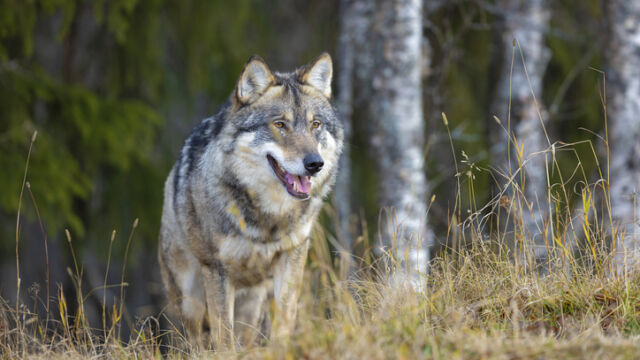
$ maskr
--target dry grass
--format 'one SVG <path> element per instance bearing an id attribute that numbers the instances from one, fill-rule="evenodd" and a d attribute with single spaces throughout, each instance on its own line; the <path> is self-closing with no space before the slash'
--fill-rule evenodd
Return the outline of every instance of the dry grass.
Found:
<path id="1" fill-rule="evenodd" d="M 106 309 L 108 328 L 91 330 L 84 321 L 81 308 L 74 314 L 68 314 L 68 300 L 60 292 L 57 296 L 56 313 L 49 316 L 62 321 L 49 320 L 53 326 L 48 332 L 44 331 L 42 319 L 23 307 L 13 308 L 3 304 L 0 313 L 0 353 L 7 358 L 63 358 L 200 357 L 360 359 L 413 358 L 511 359 L 528 358 L 562 359 L 571 358 L 640 358 L 640 317 L 640 278 L 631 275 L 626 279 L 612 275 L 599 275 L 586 268 L 580 272 L 554 272 L 543 277 L 516 264 L 505 252 L 496 251 L 497 245 L 476 247 L 434 261 L 423 290 L 399 286 L 391 287 L 380 280 L 340 280 L 332 269 L 316 258 L 306 274 L 308 280 L 301 299 L 296 331 L 289 340 L 273 340 L 264 345 L 224 354 L 195 349 L 175 330 L 159 330 L 155 319 L 149 318 L 139 323 L 131 339 L 119 339 L 120 313 L 117 308 Z"/>

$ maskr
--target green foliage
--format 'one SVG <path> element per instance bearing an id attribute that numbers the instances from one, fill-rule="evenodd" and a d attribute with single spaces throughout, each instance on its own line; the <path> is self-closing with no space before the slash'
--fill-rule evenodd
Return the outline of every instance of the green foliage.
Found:
<path id="1" fill-rule="evenodd" d="M 0 210 L 5 218 L 15 218 L 29 143 L 34 130 L 39 134 L 34 146 L 27 178 L 47 230 L 53 239 L 62 238 L 62 230 L 69 227 L 80 250 L 86 244 L 100 244 L 115 228 L 124 237 L 136 217 L 141 220 L 137 235 L 146 246 L 155 242 L 162 204 L 162 186 L 185 133 L 194 121 L 189 120 L 195 98 L 205 95 L 212 103 L 206 112 L 213 112 L 232 90 L 243 62 L 253 53 L 267 54 L 266 38 L 273 37 L 265 12 L 276 11 L 256 1 L 227 2 L 222 1 L 106 0 L 65 0 L 35 1 L 9 0 L 0 4 L 0 166 L 3 170 L 0 176 Z M 0 235 L 0 249 L 9 249 L 13 242 L 12 229 L 6 228 Z M 23 200 L 23 211 L 28 219 L 35 220 L 34 208 L 28 195 Z"/>
<path id="2" fill-rule="evenodd" d="M 30 71 L 22 68 L 9 69 L 5 67 L 2 71 L 0 93 L 4 117 L 0 130 L 2 134 L 0 149 L 5 156 L 0 157 L 0 167 L 6 170 L 5 176 L 0 177 L 0 185 L 4 190 L 0 196 L 0 203 L 7 213 L 17 211 L 19 191 L 26 159 L 28 143 L 34 130 L 40 130 L 34 149 L 28 177 L 37 200 L 52 231 L 56 231 L 65 223 L 80 234 L 84 234 L 84 224 L 74 211 L 74 200 L 86 198 L 90 195 L 94 178 L 104 166 L 120 171 L 128 171 L 132 162 L 146 159 L 153 140 L 154 129 L 161 122 L 158 114 L 139 101 L 126 99 L 120 100 L 103 99 L 97 94 L 80 86 L 63 84 L 54 80 L 40 69 L 34 66 Z"/>
<path id="3" fill-rule="evenodd" d="M 34 130 L 38 131 L 27 178 L 48 231 L 59 236 L 62 228 L 70 228 L 75 238 L 102 239 L 114 228 L 126 232 L 136 217 L 143 218 L 141 230 L 146 241 L 154 241 L 159 218 L 163 180 L 173 159 L 161 156 L 158 135 L 166 114 L 181 99 L 186 101 L 204 89 L 220 102 L 233 86 L 238 66 L 250 53 L 240 40 L 252 29 L 246 25 L 258 22 L 252 11 L 252 2 L 168 2 L 157 0 L 84 1 L 80 0 L 18 1 L 10 0 L 0 3 L 0 155 L 0 168 L 4 169 L 0 181 L 0 207 L 8 217 L 15 217 L 29 143 Z M 7 249 L 11 241 L 1 241 L 0 247 Z M 7 228 L 3 238 L 12 232 Z M 175 99 L 165 106 L 168 98 Z M 34 212 L 27 211 L 32 220 Z"/>

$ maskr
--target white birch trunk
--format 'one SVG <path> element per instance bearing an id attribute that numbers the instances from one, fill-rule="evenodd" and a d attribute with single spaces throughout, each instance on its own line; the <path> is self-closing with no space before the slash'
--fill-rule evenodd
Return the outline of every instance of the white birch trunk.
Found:
<path id="1" fill-rule="evenodd" d="M 611 207 L 614 223 L 613 231 L 617 230 L 616 243 L 616 260 L 619 272 L 625 264 L 630 266 L 638 261 L 638 216 L 640 216 L 640 202 L 637 196 L 637 192 L 640 185 L 640 1 L 610 0 L 607 5 L 610 36 L 605 53 L 607 63 L 606 72 L 607 109 L 609 126 L 610 162 L 610 189 Z"/>
<path id="2" fill-rule="evenodd" d="M 525 179 L 522 194 L 516 195 L 523 207 L 522 226 L 525 233 L 525 239 L 534 239 L 534 253 L 537 260 L 543 260 L 546 256 L 544 233 L 545 222 L 549 214 L 549 204 L 547 200 L 547 174 L 545 154 L 540 153 L 549 147 L 550 143 L 546 133 L 547 112 L 540 100 L 543 84 L 543 77 L 551 54 L 545 43 L 545 33 L 548 29 L 550 14 L 546 0 L 501 0 L 497 6 L 504 12 L 502 35 L 502 65 L 495 107 L 496 115 L 516 139 L 517 145 L 512 141 L 507 151 L 507 133 L 501 128 L 493 126 L 491 154 L 493 163 L 505 175 L 510 176 L 518 170 L 520 164 L 524 164 L 523 168 Z M 522 147 L 522 157 L 519 162 L 515 155 L 518 147 Z M 521 176 L 516 176 L 515 182 L 521 185 Z M 505 231 L 503 223 L 500 231 Z M 551 166 L 550 156 L 547 163 Z M 520 46 L 514 44 L 514 38 Z M 504 177 L 499 178 L 505 182 Z"/>
<path id="3" fill-rule="evenodd" d="M 412 281 L 418 278 L 413 270 L 426 273 L 432 236 L 427 232 L 427 183 L 424 166 L 424 136 L 421 82 L 421 73 L 423 61 L 422 46 L 422 0 L 391 0 L 377 2 L 369 39 L 372 50 L 371 58 L 374 64 L 370 73 L 371 94 L 368 100 L 371 131 L 370 148 L 380 176 L 379 201 L 381 207 L 392 210 L 382 214 L 380 228 L 380 239 L 383 246 L 396 255 L 411 273 Z"/>

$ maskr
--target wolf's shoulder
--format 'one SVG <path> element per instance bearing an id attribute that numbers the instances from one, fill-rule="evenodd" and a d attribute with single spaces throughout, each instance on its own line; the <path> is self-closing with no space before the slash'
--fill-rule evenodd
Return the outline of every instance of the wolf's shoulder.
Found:
<path id="1" fill-rule="evenodd" d="M 227 120 L 227 110 L 228 104 L 224 104 L 218 113 L 204 119 L 192 129 L 186 139 L 174 166 L 174 197 L 180 193 L 185 181 L 193 172 L 197 168 L 203 154 L 208 146 L 213 143 L 220 134 Z"/>
<path id="2" fill-rule="evenodd" d="M 227 121 L 227 116 L 229 104 L 225 102 L 222 106 L 219 112 L 214 115 L 203 119 L 199 124 L 195 126 L 185 140 L 184 144 L 179 157 L 178 162 L 184 162 L 188 169 L 188 170 L 192 170 L 202 154 L 205 148 L 220 135 L 224 126 Z"/>

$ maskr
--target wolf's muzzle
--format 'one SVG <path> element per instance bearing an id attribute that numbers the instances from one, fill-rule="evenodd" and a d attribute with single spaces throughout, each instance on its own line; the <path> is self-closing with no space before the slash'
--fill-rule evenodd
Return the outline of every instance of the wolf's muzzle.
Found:
<path id="1" fill-rule="evenodd" d="M 309 154 L 304 157 L 303 162 L 305 168 L 312 176 L 321 170 L 324 164 L 322 157 L 318 154 Z"/>

